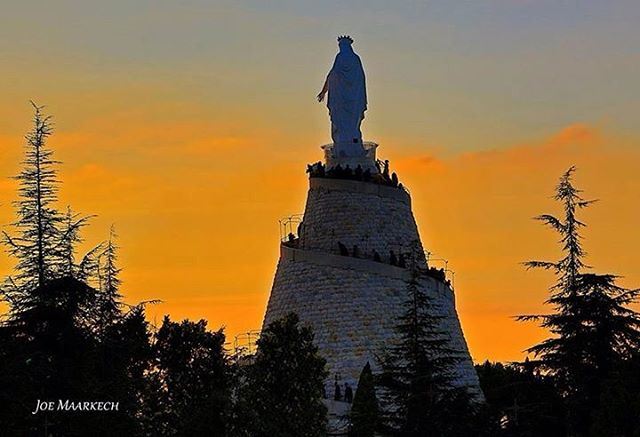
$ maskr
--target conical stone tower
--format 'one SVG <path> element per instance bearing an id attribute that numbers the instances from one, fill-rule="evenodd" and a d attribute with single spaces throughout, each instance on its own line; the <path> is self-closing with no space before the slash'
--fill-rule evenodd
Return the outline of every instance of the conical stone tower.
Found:
<path id="1" fill-rule="evenodd" d="M 443 271 L 429 268 L 412 211 L 410 194 L 394 175 L 389 175 L 388 163 L 376 161 L 377 143 L 363 143 L 360 128 L 367 106 L 364 72 L 360 59 L 351 47 L 353 40 L 347 36 L 338 38 L 339 52 L 317 100 L 322 101 L 328 91 L 328 106 L 331 118 L 333 143 L 323 147 L 326 161 L 309 166 L 309 188 L 304 215 L 295 235 L 292 231 L 281 244 L 279 260 L 263 326 L 292 312 L 297 313 L 302 322 L 312 326 L 319 351 L 327 361 L 329 376 L 326 384 L 327 398 L 334 398 L 334 381 L 338 381 L 343 391 L 346 383 L 355 391 L 360 371 L 368 361 L 375 371 L 377 364 L 375 356 L 399 338 L 395 329 L 408 297 L 408 284 L 413 272 L 406 266 L 410 257 L 413 261 L 413 267 L 420 271 L 419 287 L 428 295 L 450 341 L 449 348 L 460 357 L 454 370 L 455 384 L 467 387 L 481 397 L 478 379 L 456 314 L 454 292 Z"/>
<path id="2" fill-rule="evenodd" d="M 327 165 L 316 164 L 310 168 L 309 189 L 303 218 L 298 228 L 298 236 L 291 235 L 280 245 L 280 255 L 263 326 L 291 312 L 297 313 L 302 322 L 312 325 L 320 352 L 326 360 L 330 376 L 326 384 L 328 397 L 332 398 L 336 376 L 343 390 L 345 382 L 355 389 L 360 372 L 368 361 L 376 369 L 375 355 L 398 338 L 395 329 L 407 298 L 407 287 L 411 274 L 404 260 L 418 251 L 420 268 L 426 273 L 420 278 L 420 286 L 431 297 L 451 342 L 451 348 L 457 351 L 462 359 L 457 366 L 455 383 L 480 393 L 478 380 L 456 312 L 454 291 L 442 270 L 429 269 L 411 207 L 411 197 L 405 188 L 377 171 L 375 156 L 375 144 L 365 143 L 366 155 L 358 165 L 370 169 L 357 176 L 353 173 L 326 170 L 338 165 L 343 168 L 351 165 L 332 155 L 332 145 L 324 146 Z"/>

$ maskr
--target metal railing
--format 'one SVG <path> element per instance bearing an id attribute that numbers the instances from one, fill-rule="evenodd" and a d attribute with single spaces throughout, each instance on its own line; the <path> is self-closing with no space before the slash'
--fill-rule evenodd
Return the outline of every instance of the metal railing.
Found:
<path id="1" fill-rule="evenodd" d="M 297 247 L 300 229 L 299 229 L 303 219 L 303 214 L 293 214 L 278 220 L 280 241 L 290 246 Z M 455 289 L 455 271 L 449 268 L 449 263 L 448 259 L 438 256 L 432 252 L 424 250 L 425 261 L 428 268 L 442 270 L 444 274 L 444 280 L 449 283 L 452 289 Z M 401 254 L 406 259 L 410 258 L 410 254 L 413 253 L 415 246 L 398 243 L 390 245 L 390 248 L 398 258 Z M 356 257 L 367 259 L 375 259 L 372 254 L 361 254 Z M 378 254 L 384 259 L 386 255 Z M 386 264 L 390 262 L 380 261 Z"/>
<path id="2" fill-rule="evenodd" d="M 235 336 L 233 345 L 234 349 L 235 356 L 253 355 L 256 350 L 256 343 L 260 336 L 261 330 L 252 330 L 244 333 L 239 334 Z"/>
<path id="3" fill-rule="evenodd" d="M 443 258 L 439 257 L 435 257 L 435 254 L 426 250 L 424 251 L 425 255 L 427 264 L 430 267 L 434 267 L 432 263 L 436 263 L 442 265 L 442 269 L 445 274 L 445 279 L 450 281 L 451 289 L 454 290 L 455 288 L 455 271 L 449 268 L 449 263 L 448 259 Z"/>
<path id="4" fill-rule="evenodd" d="M 282 242 L 286 242 L 290 240 L 292 236 L 295 238 L 299 237 L 298 232 L 298 228 L 303 218 L 303 214 L 294 214 L 287 217 L 278 220 L 279 225 L 280 241 Z"/>

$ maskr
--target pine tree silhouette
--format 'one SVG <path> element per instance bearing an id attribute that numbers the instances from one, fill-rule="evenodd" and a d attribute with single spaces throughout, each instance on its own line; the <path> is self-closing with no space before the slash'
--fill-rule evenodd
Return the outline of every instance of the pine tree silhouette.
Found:
<path id="1" fill-rule="evenodd" d="M 57 201 L 58 181 L 55 165 L 59 163 L 52 158 L 53 152 L 47 145 L 47 140 L 53 132 L 52 117 L 45 114 L 42 107 L 31 102 L 34 109 L 33 127 L 25 137 L 26 141 L 25 157 L 23 163 L 23 170 L 15 178 L 19 183 L 19 199 L 14 203 L 18 219 L 12 224 L 18 235 L 12 236 L 4 231 L 4 242 L 10 254 L 17 259 L 16 273 L 3 288 L 6 298 L 19 308 L 21 299 L 26 298 L 25 292 L 45 284 L 46 280 L 53 278 L 60 269 L 63 262 L 60 245 L 61 236 L 60 229 L 63 219 L 53 204 Z"/>
<path id="2" fill-rule="evenodd" d="M 121 314 L 122 301 L 122 297 L 119 291 L 121 283 L 119 276 L 121 270 L 117 265 L 117 256 L 118 247 L 116 243 L 117 235 L 113 224 L 110 229 L 109 237 L 99 257 L 100 263 L 100 291 L 96 305 L 96 327 L 99 334 L 104 331 L 109 324 L 117 321 Z"/>
<path id="3" fill-rule="evenodd" d="M 412 248 L 408 263 L 412 275 L 407 287 L 408 297 L 404 305 L 405 310 L 398 322 L 397 329 L 399 341 L 387 349 L 380 358 L 381 373 L 378 379 L 383 407 L 383 430 L 403 436 L 426 436 L 464 435 L 460 427 L 471 426 L 471 417 L 475 407 L 471 397 L 465 388 L 456 388 L 452 383 L 456 364 L 462 360 L 461 352 L 452 347 L 448 336 L 442 326 L 444 316 L 439 315 L 432 298 L 427 296 L 420 283 L 425 274 L 419 263 L 419 248 Z"/>
<path id="4" fill-rule="evenodd" d="M 640 315 L 627 306 L 638 298 L 639 290 L 630 290 L 616 286 L 616 275 L 587 273 L 580 229 L 585 226 L 577 217 L 578 210 L 588 206 L 594 202 L 582 198 L 578 189 L 571 182 L 576 167 L 572 167 L 561 176 L 554 198 L 562 204 L 564 212 L 562 219 L 546 214 L 536 218 L 555 230 L 560 236 L 564 256 L 558 261 L 531 261 L 524 264 L 529 268 L 540 268 L 553 271 L 559 279 L 550 289 L 550 298 L 545 302 L 555 310 L 550 314 L 521 315 L 516 318 L 520 321 L 538 321 L 541 326 L 552 332 L 553 336 L 526 350 L 537 358 L 530 364 L 553 378 L 567 405 L 567 424 L 570 435 L 587 435 L 593 418 L 592 412 L 598 406 L 603 381 L 614 366 L 638 350 L 640 343 Z"/>
<path id="5" fill-rule="evenodd" d="M 350 413 L 351 427 L 349 433 L 349 437 L 373 437 L 380 424 L 380 414 L 378 402 L 376 395 L 374 378 L 368 361 L 360 375 Z"/>
<path id="6" fill-rule="evenodd" d="M 76 263 L 76 258 L 77 246 L 84 241 L 81 235 L 81 231 L 89 222 L 92 216 L 84 216 L 73 212 L 71 206 L 67 206 L 67 210 L 62 223 L 60 235 L 60 246 L 61 266 L 59 276 L 66 276 L 73 277 L 84 282 L 88 282 L 95 276 L 96 272 L 97 252 L 102 248 L 101 244 L 97 245 L 84 255 L 80 263 Z"/>
<path id="7" fill-rule="evenodd" d="M 141 305 L 124 314 L 119 307 L 110 312 L 102 312 L 109 330 L 96 337 L 96 324 L 102 293 L 89 285 L 96 272 L 101 245 L 95 247 L 77 263 L 76 248 L 81 241 L 81 231 L 90 218 L 74 213 L 69 207 L 65 216 L 56 211 L 58 183 L 53 152 L 46 143 L 52 132 L 51 118 L 43 113 L 43 108 L 34 104 L 34 127 L 27 136 L 26 157 L 19 177 L 19 199 L 15 202 L 17 217 L 14 227 L 15 235 L 6 232 L 3 239 L 9 253 L 17 259 L 14 276 L 7 278 L 2 289 L 2 297 L 9 306 L 9 315 L 0 321 L 0 404 L 13 406 L 0 409 L 0 433 L 6 435 L 78 435 L 136 435 L 140 429 L 138 414 L 145 372 L 150 366 L 148 330 Z M 99 416 L 82 414 L 31 414 L 38 399 L 111 400 L 122 403 L 122 410 Z M 115 246 L 112 239 L 107 247 L 108 271 L 112 277 L 109 296 L 117 296 L 117 269 L 115 265 Z"/>

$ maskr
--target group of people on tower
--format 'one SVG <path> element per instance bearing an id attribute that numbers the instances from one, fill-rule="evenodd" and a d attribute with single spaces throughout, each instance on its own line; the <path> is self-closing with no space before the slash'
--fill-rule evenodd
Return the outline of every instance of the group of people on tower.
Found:
<path id="1" fill-rule="evenodd" d="M 389 169 L 389 160 L 382 161 L 378 160 L 375 164 L 378 172 L 373 174 L 370 169 L 364 169 L 358 164 L 354 170 L 350 165 L 343 166 L 339 164 L 334 167 L 327 169 L 325 164 L 319 161 L 313 164 L 308 164 L 306 172 L 308 173 L 310 178 L 329 178 L 355 180 L 359 181 L 370 182 L 393 187 L 403 188 L 403 184 L 399 182 L 398 175 L 394 172 L 390 174 Z"/>

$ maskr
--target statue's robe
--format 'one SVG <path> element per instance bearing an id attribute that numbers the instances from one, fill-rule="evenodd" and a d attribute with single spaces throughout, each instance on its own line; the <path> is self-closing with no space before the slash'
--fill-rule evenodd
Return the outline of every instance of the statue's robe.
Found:
<path id="1" fill-rule="evenodd" d="M 364 70 L 360 58 L 352 49 L 350 44 L 340 44 L 340 50 L 335 59 L 334 64 L 328 76 L 328 96 L 327 105 L 329 109 L 332 126 L 332 137 L 334 144 L 334 153 L 339 156 L 360 156 L 364 154 L 364 150 L 362 146 L 362 134 L 360 128 L 367 106 L 367 102 Z"/>

